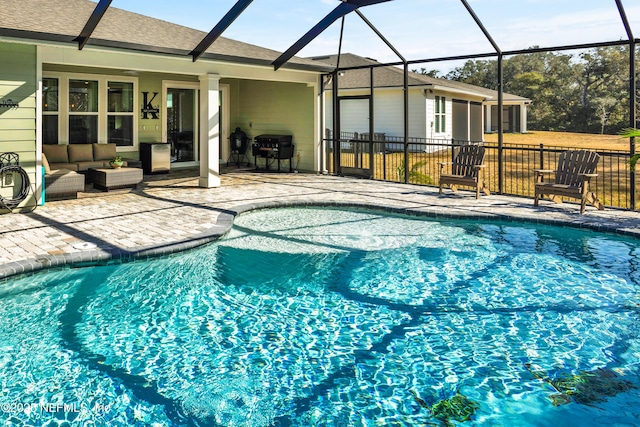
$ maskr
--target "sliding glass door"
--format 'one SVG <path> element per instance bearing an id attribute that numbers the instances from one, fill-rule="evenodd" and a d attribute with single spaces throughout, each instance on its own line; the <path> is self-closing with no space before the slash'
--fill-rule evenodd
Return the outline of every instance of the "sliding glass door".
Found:
<path id="1" fill-rule="evenodd" d="M 198 161 L 198 134 L 197 129 L 198 107 L 198 90 L 193 88 L 167 87 L 166 96 L 166 136 L 167 140 L 171 145 L 171 159 L 173 163 L 181 163 L 185 165 L 194 164 Z"/>

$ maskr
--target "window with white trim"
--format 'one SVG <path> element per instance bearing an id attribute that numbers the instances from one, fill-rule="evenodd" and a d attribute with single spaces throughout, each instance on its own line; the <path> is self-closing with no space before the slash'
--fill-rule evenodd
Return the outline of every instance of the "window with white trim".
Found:
<path id="1" fill-rule="evenodd" d="M 133 146 L 134 114 L 134 94 L 133 83 L 108 81 L 108 102 L 107 125 L 107 142 L 114 143 L 118 146 Z"/>
<path id="2" fill-rule="evenodd" d="M 43 132 L 43 144 L 58 144 L 59 140 L 59 80 L 56 78 L 43 78 L 42 85 L 42 104 L 43 118 L 42 122 Z"/>
<path id="3" fill-rule="evenodd" d="M 69 115 L 68 122 L 69 136 L 68 140 L 70 144 L 77 144 L 98 143 L 98 124 L 99 112 L 98 108 L 99 94 L 99 86 L 98 81 L 92 80 L 69 80 L 68 87 L 69 85 Z"/>
<path id="4" fill-rule="evenodd" d="M 444 133 L 446 130 L 445 122 L 446 124 L 446 105 L 445 101 L 446 101 L 445 97 L 437 96 L 435 98 L 435 133 Z"/>
<path id="5" fill-rule="evenodd" d="M 96 143 L 115 143 L 121 151 L 137 150 L 137 117 L 135 113 L 137 102 L 137 78 L 101 75 L 89 75 L 58 73 L 47 73 L 43 78 L 43 143 L 48 144 L 66 143 L 73 144 Z"/>

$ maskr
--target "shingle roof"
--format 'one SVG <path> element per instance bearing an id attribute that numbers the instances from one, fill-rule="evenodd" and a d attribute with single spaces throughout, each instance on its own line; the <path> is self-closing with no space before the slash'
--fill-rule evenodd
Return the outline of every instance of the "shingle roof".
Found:
<path id="1" fill-rule="evenodd" d="M 97 45 L 154 52 L 188 55 L 207 34 L 204 32 L 109 6 L 87 45 Z M 97 3 L 87 0 L 2 0 L 0 11 L 0 36 L 16 37 L 67 42 L 71 43 L 79 35 L 95 8 Z M 229 39 L 221 36 L 206 52 L 202 58 L 255 64 L 268 65 L 281 54 L 277 51 Z M 288 64 L 291 68 L 324 69 L 319 63 L 295 56 Z M 211 22 L 213 27 L 217 22 Z"/>
<path id="2" fill-rule="evenodd" d="M 349 53 L 340 54 L 339 68 L 346 68 L 374 65 L 374 87 L 381 88 L 402 87 L 404 83 L 404 74 L 402 69 L 394 66 L 381 66 L 378 61 Z M 497 91 L 456 81 L 433 77 L 409 71 L 408 78 L 408 86 L 430 86 L 439 89 L 465 93 L 485 98 L 489 100 L 497 100 L 498 96 Z M 346 70 L 344 74 L 338 78 L 340 89 L 348 89 L 369 88 L 370 72 L 369 68 Z M 315 56 L 309 59 L 335 67 L 337 63 L 337 55 Z M 503 93 L 504 101 L 517 102 L 526 102 L 531 100 L 516 95 Z"/>

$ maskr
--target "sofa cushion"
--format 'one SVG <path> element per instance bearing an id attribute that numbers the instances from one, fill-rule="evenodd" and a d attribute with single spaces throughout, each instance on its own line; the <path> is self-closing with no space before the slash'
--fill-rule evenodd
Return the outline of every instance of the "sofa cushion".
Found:
<path id="1" fill-rule="evenodd" d="M 77 171 L 79 172 L 83 172 L 87 171 L 91 168 L 101 168 L 105 167 L 105 163 L 106 163 L 106 167 L 110 167 L 107 162 L 101 160 L 99 161 L 95 161 L 77 162 Z"/>
<path id="2" fill-rule="evenodd" d="M 47 174 L 51 172 L 50 164 L 49 163 L 47 158 L 45 154 L 43 152 L 42 160 L 42 164 L 45 170 L 45 174 Z"/>
<path id="3" fill-rule="evenodd" d="M 91 144 L 69 144 L 68 147 L 69 162 L 82 162 L 93 161 L 93 149 Z"/>
<path id="4" fill-rule="evenodd" d="M 73 171 L 78 171 L 78 163 L 48 163 L 50 164 L 50 168 L 52 172 L 57 170 L 64 169 L 65 169 Z"/>
<path id="5" fill-rule="evenodd" d="M 69 163 L 68 153 L 67 149 L 67 145 L 62 144 L 58 144 L 52 145 L 46 144 L 42 146 L 43 152 L 47 157 L 48 161 L 51 163 Z"/>
<path id="6" fill-rule="evenodd" d="M 96 143 L 92 144 L 93 148 L 93 159 L 97 161 L 101 160 L 105 160 L 109 161 L 113 159 L 117 155 L 116 150 L 116 144 L 112 143 L 104 144 L 99 144 Z"/>

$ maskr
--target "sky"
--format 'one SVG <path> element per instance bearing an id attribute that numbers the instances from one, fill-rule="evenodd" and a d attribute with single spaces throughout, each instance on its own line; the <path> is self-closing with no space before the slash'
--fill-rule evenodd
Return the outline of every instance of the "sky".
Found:
<path id="1" fill-rule="evenodd" d="M 550 47 L 628 39 L 614 0 L 469 0 L 468 3 L 502 51 L 525 49 L 533 46 Z M 496 52 L 460 0 L 393 0 L 358 9 L 406 60 L 430 59 L 461 55 Z M 223 33 L 225 37 L 284 52 L 339 4 L 341 0 L 253 0 L 239 18 Z M 238 0 L 113 0 L 111 6 L 209 32 Z M 351 13 L 345 17 L 344 33 L 341 51 L 376 59 L 381 62 L 397 62 L 399 58 L 356 13 Z M 338 53 L 341 21 L 339 20 L 296 55 L 306 57 Z M 635 38 L 640 38 L 640 0 L 621 0 Z M 461 64 L 453 61 L 424 64 L 425 69 L 439 69 L 444 73 Z"/>

